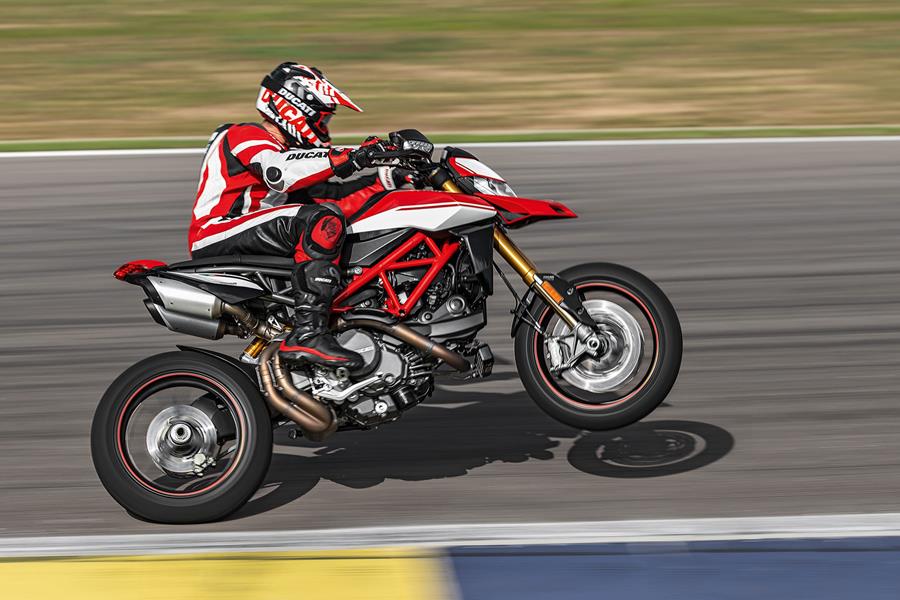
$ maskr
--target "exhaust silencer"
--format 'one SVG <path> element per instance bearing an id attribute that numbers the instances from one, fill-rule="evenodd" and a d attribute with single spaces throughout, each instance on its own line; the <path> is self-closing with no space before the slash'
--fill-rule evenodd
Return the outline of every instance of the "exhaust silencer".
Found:
<path id="1" fill-rule="evenodd" d="M 216 319 L 222 316 L 223 301 L 212 294 L 191 285 L 172 279 L 150 276 L 148 278 L 159 297 L 165 310 L 199 318 Z"/>
<path id="2" fill-rule="evenodd" d="M 171 279 L 152 276 L 147 278 L 156 293 L 156 298 L 143 300 L 154 321 L 173 331 L 208 339 L 220 339 L 228 330 L 222 317 L 224 303 L 214 295 L 187 284 Z"/>
<path id="3" fill-rule="evenodd" d="M 144 299 L 144 304 L 154 321 L 173 331 L 208 339 L 216 340 L 222 338 L 226 331 L 226 324 L 220 319 L 201 318 L 168 310 L 148 299 Z"/>

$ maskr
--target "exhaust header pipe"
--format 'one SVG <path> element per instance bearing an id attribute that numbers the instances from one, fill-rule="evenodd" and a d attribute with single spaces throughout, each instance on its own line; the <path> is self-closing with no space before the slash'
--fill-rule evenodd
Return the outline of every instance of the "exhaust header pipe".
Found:
<path id="1" fill-rule="evenodd" d="M 290 376 L 283 368 L 277 353 L 279 345 L 272 343 L 261 354 L 257 369 L 267 402 L 273 409 L 291 420 L 303 431 L 305 437 L 314 441 L 322 441 L 337 429 L 337 422 L 333 412 L 329 407 L 317 401 L 310 395 L 296 388 L 291 380 Z M 280 386 L 281 392 L 276 386 Z"/>
<path id="2" fill-rule="evenodd" d="M 259 320 L 255 317 L 246 309 L 240 306 L 224 303 L 222 303 L 221 309 L 223 313 L 230 315 L 242 326 L 247 330 L 264 339 L 269 340 L 284 332 L 270 324 Z"/>
<path id="3" fill-rule="evenodd" d="M 311 395 L 298 389 L 293 383 L 289 373 L 283 366 L 277 352 L 279 345 L 271 342 L 261 353 L 257 369 L 266 400 L 271 408 L 294 422 L 309 440 L 320 441 L 326 438 L 337 429 L 337 420 L 331 408 L 319 402 Z M 439 359 L 460 371 L 470 370 L 470 365 L 466 359 L 457 353 L 401 324 L 383 323 L 377 320 L 361 318 L 349 322 L 343 319 L 338 319 L 338 328 L 363 327 L 374 329 L 401 340 L 428 355 Z M 259 321 L 243 308 L 223 303 L 223 312 L 231 315 L 246 328 L 266 339 L 271 339 L 280 333 L 269 325 Z"/>
<path id="4" fill-rule="evenodd" d="M 399 323 L 395 324 L 385 323 L 376 319 L 362 318 L 355 318 L 349 321 L 340 318 L 337 323 L 337 327 L 342 330 L 352 327 L 363 327 L 377 330 L 396 338 L 414 347 L 427 355 L 440 359 L 459 371 L 466 371 L 470 369 L 470 365 L 464 357 L 443 345 L 428 338 L 418 333 L 406 325 Z"/>

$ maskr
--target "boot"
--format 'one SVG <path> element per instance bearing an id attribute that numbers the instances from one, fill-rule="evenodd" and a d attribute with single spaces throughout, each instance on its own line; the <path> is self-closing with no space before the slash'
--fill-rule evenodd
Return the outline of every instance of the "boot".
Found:
<path id="1" fill-rule="evenodd" d="M 293 365 L 302 364 L 311 364 L 333 368 L 344 367 L 351 371 L 361 368 L 364 362 L 360 355 L 341 346 L 328 329 L 328 320 L 331 303 L 337 291 L 340 279 L 339 270 L 332 264 L 323 260 L 314 260 L 297 265 L 292 276 L 295 307 L 293 330 L 280 346 L 279 353 L 281 359 Z"/>

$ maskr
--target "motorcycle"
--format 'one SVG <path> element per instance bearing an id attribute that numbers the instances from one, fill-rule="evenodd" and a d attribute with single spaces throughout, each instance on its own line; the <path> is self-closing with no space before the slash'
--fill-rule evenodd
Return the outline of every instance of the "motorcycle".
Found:
<path id="1" fill-rule="evenodd" d="M 465 150 L 448 146 L 434 163 L 432 143 L 416 130 L 404 130 L 390 135 L 391 149 L 371 150 L 376 165 L 401 167 L 418 174 L 419 188 L 376 193 L 348 222 L 348 235 L 340 265 L 349 283 L 333 302 L 333 328 L 340 343 L 365 358 L 361 369 L 286 366 L 276 349 L 289 330 L 293 308 L 290 279 L 293 259 L 269 256 L 231 255 L 168 264 L 149 260 L 131 261 L 114 272 L 116 278 L 144 289 L 144 304 L 155 322 L 173 331 L 214 340 L 230 334 L 250 341 L 239 358 L 189 345 L 148 358 L 130 367 L 111 384 L 96 409 L 91 436 L 93 462 L 103 486 L 130 514 L 154 522 L 191 523 L 219 520 L 241 507 L 260 487 L 272 455 L 274 428 L 291 427 L 291 434 L 320 442 L 336 432 L 375 428 L 395 420 L 433 394 L 436 378 L 451 375 L 476 381 L 491 375 L 494 358 L 488 345 L 476 339 L 487 320 L 487 299 L 493 294 L 495 271 L 514 297 L 511 329 L 519 378 L 530 396 L 548 415 L 572 427 L 594 431 L 621 428 L 645 417 L 663 401 L 677 378 L 682 352 L 681 328 L 674 307 L 657 285 L 633 269 L 607 263 L 580 264 L 556 273 L 542 272 L 511 240 L 508 232 L 541 220 L 576 218 L 575 213 L 560 202 L 519 197 L 499 174 Z M 525 284 L 521 294 L 494 258 L 495 252 Z"/>

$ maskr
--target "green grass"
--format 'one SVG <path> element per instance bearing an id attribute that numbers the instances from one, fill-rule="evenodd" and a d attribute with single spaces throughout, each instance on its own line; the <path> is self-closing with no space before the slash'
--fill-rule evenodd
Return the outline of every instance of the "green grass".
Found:
<path id="1" fill-rule="evenodd" d="M 900 122 L 900 3 L 895 0 L 633 0 L 517 1 L 439 0 L 360 2 L 307 1 L 270 3 L 155 0 L 38 0 L 28 3 L 0 0 L 0 139 L 204 136 L 220 122 L 254 120 L 253 102 L 260 77 L 281 60 L 296 59 L 320 66 L 367 111 L 361 115 L 346 113 L 335 120 L 335 130 L 384 132 L 410 126 L 426 131 L 567 130 L 672 127 L 757 127 L 761 131 L 786 123 L 807 126 Z"/>

